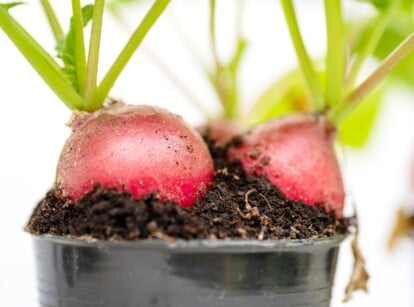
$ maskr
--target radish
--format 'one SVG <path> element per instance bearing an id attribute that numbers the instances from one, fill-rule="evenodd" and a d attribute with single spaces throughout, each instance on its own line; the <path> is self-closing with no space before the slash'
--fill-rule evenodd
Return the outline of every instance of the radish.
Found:
<path id="1" fill-rule="evenodd" d="M 276 186 L 289 198 L 293 200 L 298 200 L 311 205 L 324 205 L 327 212 L 334 210 L 338 217 L 342 217 L 342 211 L 344 203 L 344 188 L 338 163 L 332 146 L 335 135 L 335 128 L 329 125 L 323 118 L 310 115 L 295 115 L 267 122 L 243 136 L 240 142 L 229 150 L 229 159 L 239 159 L 247 172 L 251 174 L 266 175 L 269 181 Z"/>
<path id="2" fill-rule="evenodd" d="M 206 191 L 213 178 L 214 171 L 212 159 L 205 144 L 196 132 L 192 129 L 179 117 L 159 108 L 144 106 L 127 106 L 123 105 L 97 111 L 82 118 L 84 114 L 75 114 L 75 118 L 72 123 L 73 132 L 65 144 L 57 167 L 56 184 L 58 190 L 65 196 L 75 200 L 91 190 L 96 183 L 109 188 L 116 188 L 130 192 L 132 196 L 141 198 L 152 192 L 157 192 L 162 200 L 175 201 L 184 207 L 193 205 L 196 199 Z"/>
<path id="3" fill-rule="evenodd" d="M 168 5 L 171 0 L 156 0 L 112 65 L 99 83 L 97 79 L 100 43 L 105 1 L 97 0 L 93 4 L 82 7 L 79 0 L 72 0 L 73 15 L 68 33 L 64 35 L 56 14 L 48 1 L 41 1 L 56 39 L 59 62 L 50 56 L 13 17 L 8 11 L 18 3 L 0 5 L 0 26 L 30 63 L 56 94 L 70 109 L 75 111 L 71 125 L 73 132 L 63 148 L 57 168 L 55 189 L 59 197 L 72 199 L 74 203 L 96 185 L 128 192 L 134 197 L 141 197 L 154 192 L 163 200 L 175 201 L 184 207 L 190 206 L 207 191 L 214 172 L 212 159 L 206 146 L 198 134 L 179 117 L 159 108 L 144 106 L 113 105 L 105 107 L 109 91 L 147 33 Z M 84 28 L 91 20 L 92 24 L 88 53 L 85 52 Z"/>
<path id="4" fill-rule="evenodd" d="M 326 59 L 325 88 L 323 89 L 303 42 L 299 28 L 292 0 L 282 0 L 282 6 L 307 88 L 310 102 L 315 115 L 302 114 L 298 115 L 290 115 L 284 118 L 267 122 L 257 126 L 240 138 L 240 142 L 229 149 L 228 160 L 238 159 L 247 173 L 266 176 L 271 183 L 276 186 L 290 199 L 302 201 L 305 205 L 322 206 L 329 212 L 334 211 L 338 219 L 343 217 L 343 210 L 345 194 L 340 170 L 333 147 L 337 126 L 355 107 L 386 75 L 395 66 L 414 49 L 414 33 L 401 43 L 367 79 L 356 87 L 354 83 L 363 62 L 375 46 L 381 33 L 377 33 L 363 48 L 364 52 L 358 54 L 355 62 L 346 61 L 346 46 L 341 1 L 337 0 L 326 0 L 325 5 L 328 48 Z M 263 109 L 269 113 L 276 107 L 267 105 Z M 384 8 L 393 11 L 393 4 Z M 262 114 L 261 118 L 269 118 L 268 114 Z M 347 71 L 352 75 L 345 78 Z M 346 63 L 352 64 L 347 68 Z"/>

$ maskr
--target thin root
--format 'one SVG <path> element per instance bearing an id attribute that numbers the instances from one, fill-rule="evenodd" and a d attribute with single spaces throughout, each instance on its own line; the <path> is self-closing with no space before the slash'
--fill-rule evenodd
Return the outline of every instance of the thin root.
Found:
<path id="1" fill-rule="evenodd" d="M 245 193 L 245 199 L 244 197 L 246 209 L 249 209 L 247 210 L 251 209 L 251 206 L 249 202 L 249 197 L 251 193 L 256 192 L 256 189 L 253 189 L 249 190 L 249 191 Z"/>
<path id="2" fill-rule="evenodd" d="M 354 259 L 354 264 L 353 269 L 350 280 L 346 288 L 345 293 L 345 297 L 343 302 L 347 302 L 352 299 L 353 293 L 358 290 L 362 290 L 368 293 L 367 283 L 369 279 L 369 275 L 365 267 L 365 260 L 358 243 L 358 227 L 353 237 L 351 245 Z"/>

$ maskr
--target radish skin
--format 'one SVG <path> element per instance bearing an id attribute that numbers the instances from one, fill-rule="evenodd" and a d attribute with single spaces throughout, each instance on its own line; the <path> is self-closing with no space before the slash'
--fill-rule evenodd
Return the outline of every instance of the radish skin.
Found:
<path id="1" fill-rule="evenodd" d="M 130 192 L 133 197 L 143 197 L 152 192 L 156 192 L 162 200 L 177 201 L 182 208 L 190 206 L 207 191 L 214 174 L 213 162 L 208 150 L 201 137 L 178 116 L 159 108 L 147 106 L 130 106 L 123 105 L 100 110 L 94 113 L 81 113 L 74 115 L 71 125 L 73 132 L 63 148 L 57 168 L 56 183 L 57 190 L 64 196 L 74 200 L 79 198 L 92 189 L 95 184 L 99 184 L 103 187 L 117 189 Z"/>
<path id="2" fill-rule="evenodd" d="M 336 129 L 322 118 L 309 115 L 296 115 L 270 121 L 260 126 L 243 136 L 240 143 L 229 149 L 229 160 L 236 159 L 240 160 L 246 172 L 255 175 L 265 175 L 273 185 L 277 186 L 288 198 L 297 201 L 301 201 L 308 205 L 323 205 L 328 213 L 334 210 L 338 218 L 342 218 L 345 194 L 342 177 L 333 147 L 333 143 Z"/>

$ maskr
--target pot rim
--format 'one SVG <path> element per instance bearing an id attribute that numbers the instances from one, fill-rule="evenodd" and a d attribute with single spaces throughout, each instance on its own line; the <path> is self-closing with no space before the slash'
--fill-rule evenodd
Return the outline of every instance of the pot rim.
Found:
<path id="1" fill-rule="evenodd" d="M 209 252 L 213 253 L 218 252 L 234 252 L 251 253 L 275 251 L 310 251 L 323 248 L 338 247 L 345 239 L 347 235 L 339 235 L 331 237 L 321 238 L 301 239 L 287 240 L 289 239 L 275 240 L 244 240 L 240 239 L 232 240 L 214 239 L 210 240 L 206 239 L 200 239 L 188 240 L 178 239 L 172 242 L 167 242 L 160 239 L 152 239 L 137 241 L 115 241 L 101 240 L 85 237 L 75 238 L 68 236 L 60 236 L 47 234 L 35 235 L 31 234 L 34 239 L 40 241 L 48 241 L 53 243 L 79 247 L 86 247 L 102 249 L 129 249 L 154 250 L 177 253 L 184 252 L 200 252 L 204 253 Z"/>

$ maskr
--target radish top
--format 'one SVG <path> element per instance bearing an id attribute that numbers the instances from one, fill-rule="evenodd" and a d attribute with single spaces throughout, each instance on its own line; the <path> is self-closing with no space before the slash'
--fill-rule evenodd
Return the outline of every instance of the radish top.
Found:
<path id="1" fill-rule="evenodd" d="M 81 0 L 72 0 L 72 16 L 68 33 L 64 35 L 58 19 L 48 0 L 42 0 L 41 2 L 57 43 L 58 56 L 61 61 L 59 62 L 48 54 L 45 50 L 9 12 L 11 8 L 22 3 L 16 2 L 5 4 L 0 4 L 0 26 L 32 66 L 65 105 L 71 109 L 92 112 L 102 107 L 111 89 L 124 68 L 148 32 L 168 5 L 171 0 L 155 0 L 151 8 L 136 29 L 103 78 L 98 82 L 97 78 L 99 55 L 105 0 L 95 0 L 93 5 L 81 6 Z M 84 28 L 90 21 L 92 24 L 88 51 L 85 47 Z"/>
<path id="2" fill-rule="evenodd" d="M 373 90 L 398 63 L 414 50 L 414 33 L 412 33 L 396 48 L 383 61 L 373 73 L 362 82 L 356 86 L 356 79 L 360 72 L 363 63 L 374 51 L 386 27 L 396 10 L 407 7 L 407 1 L 403 0 L 391 1 L 382 1 L 370 0 L 365 2 L 370 2 L 381 10 L 381 15 L 376 22 L 376 26 L 369 39 L 362 43 L 361 50 L 354 59 L 347 59 L 347 49 L 350 44 L 346 40 L 342 0 L 324 0 L 327 38 L 326 67 L 326 81 L 323 87 L 319 80 L 318 76 L 304 44 L 297 20 L 293 0 L 281 0 L 284 13 L 292 40 L 299 62 L 301 70 L 315 112 L 324 114 L 332 123 L 337 123 L 347 116 L 364 97 Z"/>
<path id="3" fill-rule="evenodd" d="M 72 16 L 69 30 L 65 36 L 55 12 L 48 0 L 40 0 L 57 43 L 59 61 L 50 56 L 45 50 L 16 20 L 8 11 L 21 2 L 0 4 L 0 26 L 43 79 L 64 103 L 71 109 L 91 112 L 101 108 L 111 89 L 122 71 L 150 29 L 166 8 L 171 0 L 155 0 L 151 8 L 132 34 L 130 39 L 117 57 L 108 71 L 98 83 L 97 76 L 101 33 L 105 0 L 95 0 L 93 5 L 81 6 L 81 0 L 72 0 Z M 380 12 L 369 38 L 361 44 L 358 54 L 352 59 L 347 59 L 347 50 L 349 46 L 345 33 L 344 11 L 341 0 L 325 0 L 326 29 L 328 45 L 326 55 L 326 84 L 319 82 L 316 71 L 304 45 L 296 16 L 293 0 L 280 0 L 310 98 L 313 110 L 326 115 L 331 122 L 338 123 L 405 57 L 414 49 L 414 34 L 409 35 L 406 40 L 399 45 L 366 80 L 357 85 L 356 81 L 363 64 L 367 57 L 373 54 L 386 27 L 397 11 L 405 9 L 412 4 L 409 0 L 382 1 L 374 0 L 364 0 L 373 4 Z M 223 118 L 230 120 L 237 119 L 239 103 L 237 75 L 247 42 L 241 30 L 242 1 L 238 2 L 235 50 L 229 61 L 224 62 L 218 58 L 216 44 L 216 26 L 215 22 L 216 0 L 210 0 L 210 15 L 209 22 L 211 51 L 214 62 L 214 69 L 207 69 L 202 65 L 223 107 Z M 85 43 L 84 28 L 90 21 L 92 24 L 89 44 Z"/>
<path id="4" fill-rule="evenodd" d="M 411 30 L 404 23 L 402 28 L 400 21 L 402 12 L 411 17 L 414 6 L 411 0 L 366 0 L 354 1 L 370 3 L 376 10 L 375 18 L 356 19 L 360 31 L 363 26 L 363 32 L 355 34 L 355 21 L 344 18 L 343 0 L 325 0 L 325 19 L 327 39 L 326 61 L 323 70 L 314 68 L 316 60 L 309 57 L 296 16 L 296 11 L 293 0 L 280 0 L 289 30 L 300 64 L 300 72 L 295 71 L 286 75 L 261 96 L 257 100 L 247 112 L 240 111 L 239 71 L 249 43 L 242 29 L 244 13 L 244 0 L 235 1 L 235 26 L 233 51 L 227 60 L 222 59 L 218 52 L 216 34 L 220 29 L 216 24 L 216 15 L 220 2 L 216 0 L 209 0 L 209 17 L 207 21 L 209 33 L 209 48 L 212 65 L 208 65 L 201 53 L 196 50 L 194 44 L 180 27 L 178 22 L 173 23 L 178 36 L 194 61 L 211 85 L 221 106 L 221 112 L 218 116 L 209 112 L 207 103 L 203 104 L 202 98 L 197 96 L 167 65 L 158 59 L 154 61 L 193 104 L 195 108 L 210 122 L 219 119 L 250 127 L 277 116 L 293 112 L 310 111 L 324 115 L 333 123 L 341 125 L 341 130 L 346 126 L 350 126 L 350 122 L 369 127 L 373 119 L 368 116 L 359 116 L 358 112 L 352 112 L 352 116 L 348 116 L 358 103 L 362 101 L 380 100 L 383 91 L 372 91 L 380 82 L 413 48 L 413 40 L 412 35 L 391 53 L 390 52 L 399 40 L 391 37 L 392 44 L 388 44 L 385 50 L 381 45 L 386 38 L 386 31 L 390 25 L 397 22 L 400 26 L 397 38 L 408 36 Z M 377 56 L 378 48 L 382 50 L 380 59 L 385 59 L 376 71 L 364 81 L 358 84 L 363 66 L 369 57 Z M 300 86 L 300 97 L 292 97 L 292 86 Z M 347 127 L 347 135 L 362 135 Z M 301 75 L 306 84 L 305 89 L 300 81 Z M 369 109 L 369 101 L 363 106 Z M 369 93 L 373 94 L 364 99 Z M 410 71 L 405 69 L 407 75 Z"/>

